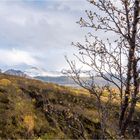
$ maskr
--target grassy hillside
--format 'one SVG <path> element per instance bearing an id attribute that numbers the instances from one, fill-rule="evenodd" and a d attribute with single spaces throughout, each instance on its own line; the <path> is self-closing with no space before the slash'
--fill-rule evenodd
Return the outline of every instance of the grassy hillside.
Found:
<path id="1" fill-rule="evenodd" d="M 64 87 L 52 84 L 47 84 L 36 80 L 32 80 L 11 76 L 4 75 L 0 75 L 0 138 L 12 139 L 27 138 L 34 138 L 36 139 L 41 138 L 48 139 L 52 138 L 55 139 L 62 138 L 66 139 L 71 138 L 71 139 L 100 138 L 100 124 L 98 121 L 96 114 L 96 110 L 94 106 L 94 102 L 87 92 L 82 90 L 77 90 Z"/>
<path id="2" fill-rule="evenodd" d="M 88 92 L 80 89 L 76 89 L 42 82 L 41 81 L 28 79 L 14 76 L 10 76 L 1 74 L 0 77 L 0 138 L 3 139 L 99 139 L 101 134 L 100 122 L 99 122 L 97 114 L 97 110 L 95 106 L 95 102 L 96 102 L 94 98 L 90 96 Z M 139 125 L 140 119 L 139 106 L 137 106 L 138 111 L 135 116 L 135 121 L 132 122 L 128 130 L 128 134 L 132 134 L 132 136 L 128 135 L 128 138 L 132 138 L 134 133 L 135 138 L 140 138 L 139 130 L 140 128 L 140 123 Z M 118 117 L 118 113 L 117 112 L 118 108 L 115 104 L 116 110 L 114 107 L 114 112 L 112 117 L 108 123 L 108 131 L 110 135 L 107 133 L 108 137 L 111 138 L 113 137 L 109 136 L 114 134 L 114 130 L 116 126 Z"/>

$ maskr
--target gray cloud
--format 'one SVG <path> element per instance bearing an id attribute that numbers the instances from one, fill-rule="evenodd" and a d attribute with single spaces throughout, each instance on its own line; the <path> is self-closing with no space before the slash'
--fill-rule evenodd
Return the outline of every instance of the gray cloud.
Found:
<path id="1" fill-rule="evenodd" d="M 43 1 L 45 0 L 40 1 L 18 0 L 12 1 L 8 0 L 4 0 L 0 2 L 0 56 L 4 51 L 3 60 L 5 59 L 10 62 L 5 63 L 5 65 L 9 66 L 20 65 L 24 63 L 24 65 L 33 65 L 46 68 L 52 70 L 59 70 L 67 66 L 64 57 L 65 53 L 71 57 L 75 50 L 73 47 L 69 47 L 72 41 L 84 41 L 84 36 L 90 29 L 82 29 L 75 23 L 83 14 L 85 9 L 92 9 L 92 6 L 85 0 L 59 0 Z M 13 49 L 20 54 L 22 54 L 22 58 L 19 57 L 19 61 L 14 60 L 18 58 L 14 58 L 14 54 Z M 1 66 L 4 68 L 4 61 L 0 60 Z M 9 53 L 11 54 L 9 57 Z M 29 60 L 28 62 L 27 57 Z"/>
<path id="2" fill-rule="evenodd" d="M 82 36 L 83 36 L 83 32 L 75 22 L 78 20 L 80 11 L 81 11 L 81 6 L 76 6 L 78 2 L 70 1 L 59 1 L 61 2 L 56 1 L 50 2 L 52 1 L 45 1 L 45 6 L 39 6 L 39 2 L 37 8 L 34 3 L 19 1 L 10 2 L 5 0 L 0 2 L 0 40 L 0 50 L 5 52 L 3 57 L 6 58 L 10 51 L 14 49 L 19 52 L 23 51 L 27 53 L 32 56 L 34 56 L 30 54 L 31 51 L 38 60 L 40 60 L 40 65 L 38 62 L 36 65 L 47 67 L 51 69 L 64 66 L 65 62 L 63 54 L 68 52 L 66 50 L 73 52 L 73 48 L 69 48 L 71 41 L 81 40 Z M 10 65 L 14 65 L 17 61 L 12 62 L 8 56 L 9 62 L 5 64 Z M 58 61 L 58 57 L 62 59 L 61 63 Z M 31 65 L 35 65 L 31 60 Z M 1 59 L 1 66 L 3 62 Z M 20 60 L 16 63 L 19 64 Z M 31 56 L 30 59 L 34 59 Z M 27 57 L 26 55 L 23 57 Z M 84 1 L 79 1 L 82 2 Z M 6 54 L 7 51 L 7 55 Z"/>

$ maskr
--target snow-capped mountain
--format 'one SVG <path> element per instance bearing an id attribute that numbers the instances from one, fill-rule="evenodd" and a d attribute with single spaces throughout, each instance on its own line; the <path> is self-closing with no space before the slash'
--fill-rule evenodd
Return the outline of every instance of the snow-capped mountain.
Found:
<path id="1" fill-rule="evenodd" d="M 31 68 L 25 70 L 24 73 L 27 73 L 25 74 L 29 75 L 33 77 L 40 76 L 44 76 L 57 77 L 62 76 L 61 72 L 55 71 L 48 71 L 44 69 L 35 67 L 31 67 Z"/>
<path id="2" fill-rule="evenodd" d="M 5 74 L 17 76 L 29 78 L 29 76 L 23 72 L 19 70 L 10 69 L 4 72 L 4 74 Z"/>

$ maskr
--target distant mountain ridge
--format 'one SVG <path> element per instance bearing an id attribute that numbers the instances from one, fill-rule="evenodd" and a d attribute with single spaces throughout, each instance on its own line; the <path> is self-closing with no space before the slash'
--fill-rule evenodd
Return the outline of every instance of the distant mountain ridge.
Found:
<path id="1" fill-rule="evenodd" d="M 33 78 L 38 76 L 47 77 L 45 76 L 53 77 L 57 77 L 62 76 L 61 72 L 57 71 L 48 71 L 44 69 L 35 67 L 30 67 L 32 68 L 29 68 L 23 71 L 19 70 L 12 69 L 8 69 L 8 70 L 1 72 L 5 74 L 17 76 L 29 78 Z"/>
<path id="2" fill-rule="evenodd" d="M 46 82 L 50 83 L 48 82 L 58 84 L 61 85 L 75 86 L 73 87 L 77 86 L 74 81 L 70 78 L 66 76 L 59 76 L 55 77 L 47 76 L 38 76 L 33 78 Z"/>
<path id="3" fill-rule="evenodd" d="M 51 83 L 53 83 L 66 86 L 79 87 L 78 84 L 76 84 L 72 78 L 65 76 L 54 77 L 48 76 L 38 76 L 33 78 L 46 82 Z M 94 79 L 96 84 L 103 86 L 107 84 L 107 82 L 105 80 L 100 77 L 95 77 L 95 79 Z M 91 79 L 88 77 L 81 77 L 81 80 L 85 81 L 89 83 L 91 83 Z"/>
<path id="4" fill-rule="evenodd" d="M 32 78 L 43 81 L 43 82 L 54 83 L 60 85 L 75 87 L 79 87 L 79 85 L 75 83 L 75 82 L 72 78 L 65 76 L 59 72 L 55 71 L 50 72 L 43 69 L 40 69 L 35 67 L 31 67 L 31 68 L 24 72 L 20 70 L 10 69 L 4 72 L 4 74 L 12 75 L 26 78 L 31 78 L 32 80 Z M 109 83 L 102 78 L 100 77 L 96 77 L 94 78 L 95 84 L 102 86 L 109 84 Z M 81 77 L 81 80 L 86 81 L 86 83 L 91 83 L 91 79 L 88 77 Z M 117 81 L 114 79 L 117 84 L 119 84 L 118 81 Z M 115 86 L 111 83 L 110 84 L 111 86 Z"/>
<path id="5" fill-rule="evenodd" d="M 19 70 L 10 69 L 4 72 L 4 74 L 6 74 L 16 76 L 22 77 L 29 78 L 30 76 Z"/>

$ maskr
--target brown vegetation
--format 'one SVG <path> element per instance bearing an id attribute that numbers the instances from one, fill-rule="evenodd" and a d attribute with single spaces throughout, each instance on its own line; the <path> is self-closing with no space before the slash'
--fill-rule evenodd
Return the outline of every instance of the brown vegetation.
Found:
<path id="1" fill-rule="evenodd" d="M 56 139 L 60 138 L 67 139 L 100 139 L 102 135 L 101 124 L 100 119 L 98 115 L 97 101 L 95 97 L 90 95 L 87 90 L 79 89 L 75 89 L 67 87 L 59 86 L 54 84 L 48 83 L 44 83 L 40 81 L 23 78 L 12 76 L 4 75 L 0 75 L 0 81 L 10 81 L 8 85 L 1 83 L 0 88 L 0 138 L 5 139 L 33 138 L 36 139 L 40 138 L 43 139 Z M 117 125 L 118 114 L 119 106 L 115 103 L 112 105 L 114 109 L 106 123 L 106 129 L 105 131 L 107 138 L 112 138 L 116 137 L 115 129 Z M 139 125 L 139 118 L 140 114 L 136 112 L 135 117 L 137 120 L 131 122 L 131 127 L 129 127 L 127 135 L 128 138 L 139 138 L 140 134 L 138 133 Z M 106 102 L 106 91 L 105 91 L 103 100 Z"/>

